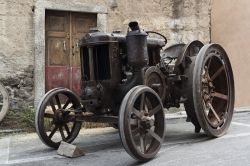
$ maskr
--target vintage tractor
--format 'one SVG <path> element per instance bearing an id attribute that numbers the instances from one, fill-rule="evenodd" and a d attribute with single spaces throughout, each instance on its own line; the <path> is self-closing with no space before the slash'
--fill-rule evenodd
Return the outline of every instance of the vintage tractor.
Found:
<path id="1" fill-rule="evenodd" d="M 55 88 L 46 93 L 42 99 L 37 109 L 36 118 L 36 129 L 38 134 L 43 142 L 50 147 L 58 148 L 61 141 L 72 142 L 77 136 L 81 128 L 82 122 L 102 122 L 109 123 L 113 126 L 119 128 L 119 132 L 122 143 L 125 149 L 131 156 L 140 161 L 147 161 L 153 158 L 159 150 L 164 140 L 165 130 L 165 117 L 164 108 L 179 107 L 183 103 L 187 114 L 187 119 L 193 123 L 195 127 L 195 132 L 199 133 L 202 128 L 208 136 L 219 137 L 225 134 L 231 122 L 234 108 L 234 80 L 231 65 L 225 50 L 219 44 L 209 44 L 205 45 L 199 41 L 194 41 L 188 44 L 180 44 L 174 45 L 162 50 L 167 42 L 166 38 L 157 32 L 145 32 L 140 29 L 137 22 L 130 22 L 129 29 L 126 35 L 117 32 L 109 33 L 105 33 L 93 30 L 80 40 L 81 64 L 81 94 L 79 97 L 69 89 L 61 88 Z M 148 34 L 154 33 L 154 37 L 149 37 Z"/>

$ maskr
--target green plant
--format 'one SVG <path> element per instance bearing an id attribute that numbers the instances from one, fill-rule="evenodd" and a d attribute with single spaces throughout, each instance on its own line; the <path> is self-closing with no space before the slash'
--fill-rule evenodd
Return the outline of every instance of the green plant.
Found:
<path id="1" fill-rule="evenodd" d="M 20 112 L 19 116 L 21 121 L 27 124 L 28 126 L 35 127 L 34 125 L 35 121 L 35 108 L 33 106 L 29 106 L 28 108 Z"/>

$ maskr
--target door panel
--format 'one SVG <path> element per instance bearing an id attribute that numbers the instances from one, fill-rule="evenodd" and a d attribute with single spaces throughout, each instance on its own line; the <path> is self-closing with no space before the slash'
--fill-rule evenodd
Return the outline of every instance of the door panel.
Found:
<path id="1" fill-rule="evenodd" d="M 69 44 L 69 40 L 64 39 L 66 38 L 61 38 L 51 37 L 48 40 L 47 45 L 48 43 L 48 53 L 47 51 L 48 58 L 47 65 L 50 66 L 55 66 L 53 65 L 60 66 L 69 66 L 69 62 L 70 58 L 68 51 L 69 50 L 68 46 Z"/>
<path id="2" fill-rule="evenodd" d="M 71 17 L 72 23 L 72 50 L 71 62 L 72 72 L 71 86 L 73 90 L 77 93 L 81 92 L 80 91 L 81 74 L 80 63 L 80 50 L 78 46 L 78 43 L 81 38 L 87 33 L 88 33 L 90 28 L 92 28 L 96 27 L 97 17 L 96 19 L 96 14 L 88 14 L 76 13 L 72 13 Z"/>
<path id="3" fill-rule="evenodd" d="M 76 33 L 81 34 L 89 32 L 90 27 L 91 28 L 95 28 L 96 27 L 96 23 L 97 17 L 96 19 L 96 14 L 86 14 L 82 15 L 81 13 L 75 13 L 72 18 L 75 23 L 75 26 L 73 28 L 73 33 Z"/>
<path id="4" fill-rule="evenodd" d="M 81 84 L 81 71 L 80 67 L 71 67 L 71 78 L 72 76 L 71 81 L 71 88 L 76 94 L 80 95 L 80 91 L 81 87 L 80 84 L 81 86 L 80 82 Z"/>
<path id="5" fill-rule="evenodd" d="M 46 91 L 50 91 L 48 90 L 59 87 L 70 87 L 70 83 L 68 78 L 70 77 L 70 71 L 69 67 L 59 66 L 54 66 L 52 67 L 46 67 L 45 72 L 46 78 Z"/>
<path id="6" fill-rule="evenodd" d="M 46 91 L 56 87 L 65 87 L 69 88 L 69 82 L 68 78 L 70 73 L 69 72 L 69 60 L 70 62 L 69 51 L 70 42 L 69 35 L 70 28 L 69 21 L 69 14 L 66 12 L 62 12 L 46 11 L 46 17 L 45 21 L 46 31 L 46 53 L 45 58 L 46 56 L 45 83 Z"/>
<path id="7" fill-rule="evenodd" d="M 78 45 L 79 40 L 87 33 L 88 33 L 90 28 L 95 28 L 97 24 L 96 23 L 97 21 L 96 14 L 88 14 L 76 13 L 72 13 L 72 34 L 72 47 L 73 51 L 72 52 L 73 55 L 71 61 L 71 66 L 80 66 L 80 53 Z"/>
<path id="8" fill-rule="evenodd" d="M 56 87 L 64 87 L 68 88 L 72 90 L 78 94 L 80 93 L 81 70 L 80 69 L 80 53 L 78 45 L 78 41 L 88 32 L 90 28 L 96 27 L 97 18 L 96 14 L 81 13 L 71 12 L 51 11 L 47 10 L 46 13 L 46 48 L 46 67 L 45 71 L 46 77 L 46 91 Z"/>

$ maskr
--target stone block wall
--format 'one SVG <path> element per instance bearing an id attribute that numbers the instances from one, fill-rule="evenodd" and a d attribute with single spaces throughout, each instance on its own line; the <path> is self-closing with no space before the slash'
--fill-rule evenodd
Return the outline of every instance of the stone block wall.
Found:
<path id="1" fill-rule="evenodd" d="M 106 27 L 107 31 L 120 30 L 126 33 L 128 21 L 137 20 L 143 29 L 156 31 L 165 35 L 168 39 L 168 46 L 172 44 L 184 42 L 185 43 L 197 39 L 207 43 L 210 41 L 210 22 L 211 0 L 125 0 L 74 0 L 70 1 L 54 0 L 50 0 L 61 5 L 67 5 L 70 3 L 103 6 L 101 7 L 107 8 L 107 23 Z M 34 90 L 34 51 L 35 47 L 34 40 L 34 10 L 36 10 L 36 0 L 25 0 L 21 1 L 13 0 L 1 0 L 0 3 L 0 73 L 0 79 L 8 88 L 11 98 L 11 108 L 20 108 L 25 107 L 33 102 Z"/>
<path id="2" fill-rule="evenodd" d="M 32 104 L 33 98 L 33 69 L 34 53 L 33 14 L 33 0 L 15 1 L 17 0 L 1 0 L 0 3 L 0 68 L 0 80 L 7 88 L 9 92 L 11 109 L 20 109 L 28 107 L 26 106 Z"/>

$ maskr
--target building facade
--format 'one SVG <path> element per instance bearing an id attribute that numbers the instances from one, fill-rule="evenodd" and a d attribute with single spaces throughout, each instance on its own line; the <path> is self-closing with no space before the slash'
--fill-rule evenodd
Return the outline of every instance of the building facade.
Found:
<path id="1" fill-rule="evenodd" d="M 235 1 L 233 0 L 220 0 L 218 1 L 214 0 L 212 6 L 212 14 L 211 18 L 212 26 L 212 41 L 222 44 L 225 48 L 229 56 L 232 66 L 234 74 L 236 99 L 236 107 L 249 107 L 250 96 L 248 93 L 250 90 L 250 80 L 248 77 L 250 74 L 249 66 L 250 62 L 249 50 L 250 32 L 250 22 L 248 21 L 250 13 L 249 6 L 250 8 L 250 1 L 246 0 Z"/>
<path id="2" fill-rule="evenodd" d="M 79 81 L 79 73 L 77 67 L 79 64 L 78 58 L 77 41 L 91 28 L 97 27 L 99 30 L 109 32 L 118 30 L 126 33 L 128 23 L 135 20 L 138 21 L 143 29 L 157 31 L 165 35 L 168 40 L 167 46 L 177 43 L 188 42 L 197 39 L 205 43 L 210 43 L 210 27 L 211 0 L 150 0 L 146 1 L 140 0 L 74 0 L 70 1 L 66 0 L 26 0 L 22 1 L 10 0 L 0 0 L 0 79 L 8 89 L 11 97 L 11 108 L 15 109 L 24 108 L 33 104 L 37 105 L 39 101 L 46 91 L 54 85 L 70 87 L 74 89 L 74 81 Z M 54 77 L 57 77 L 60 81 L 56 83 L 52 82 Z"/>

